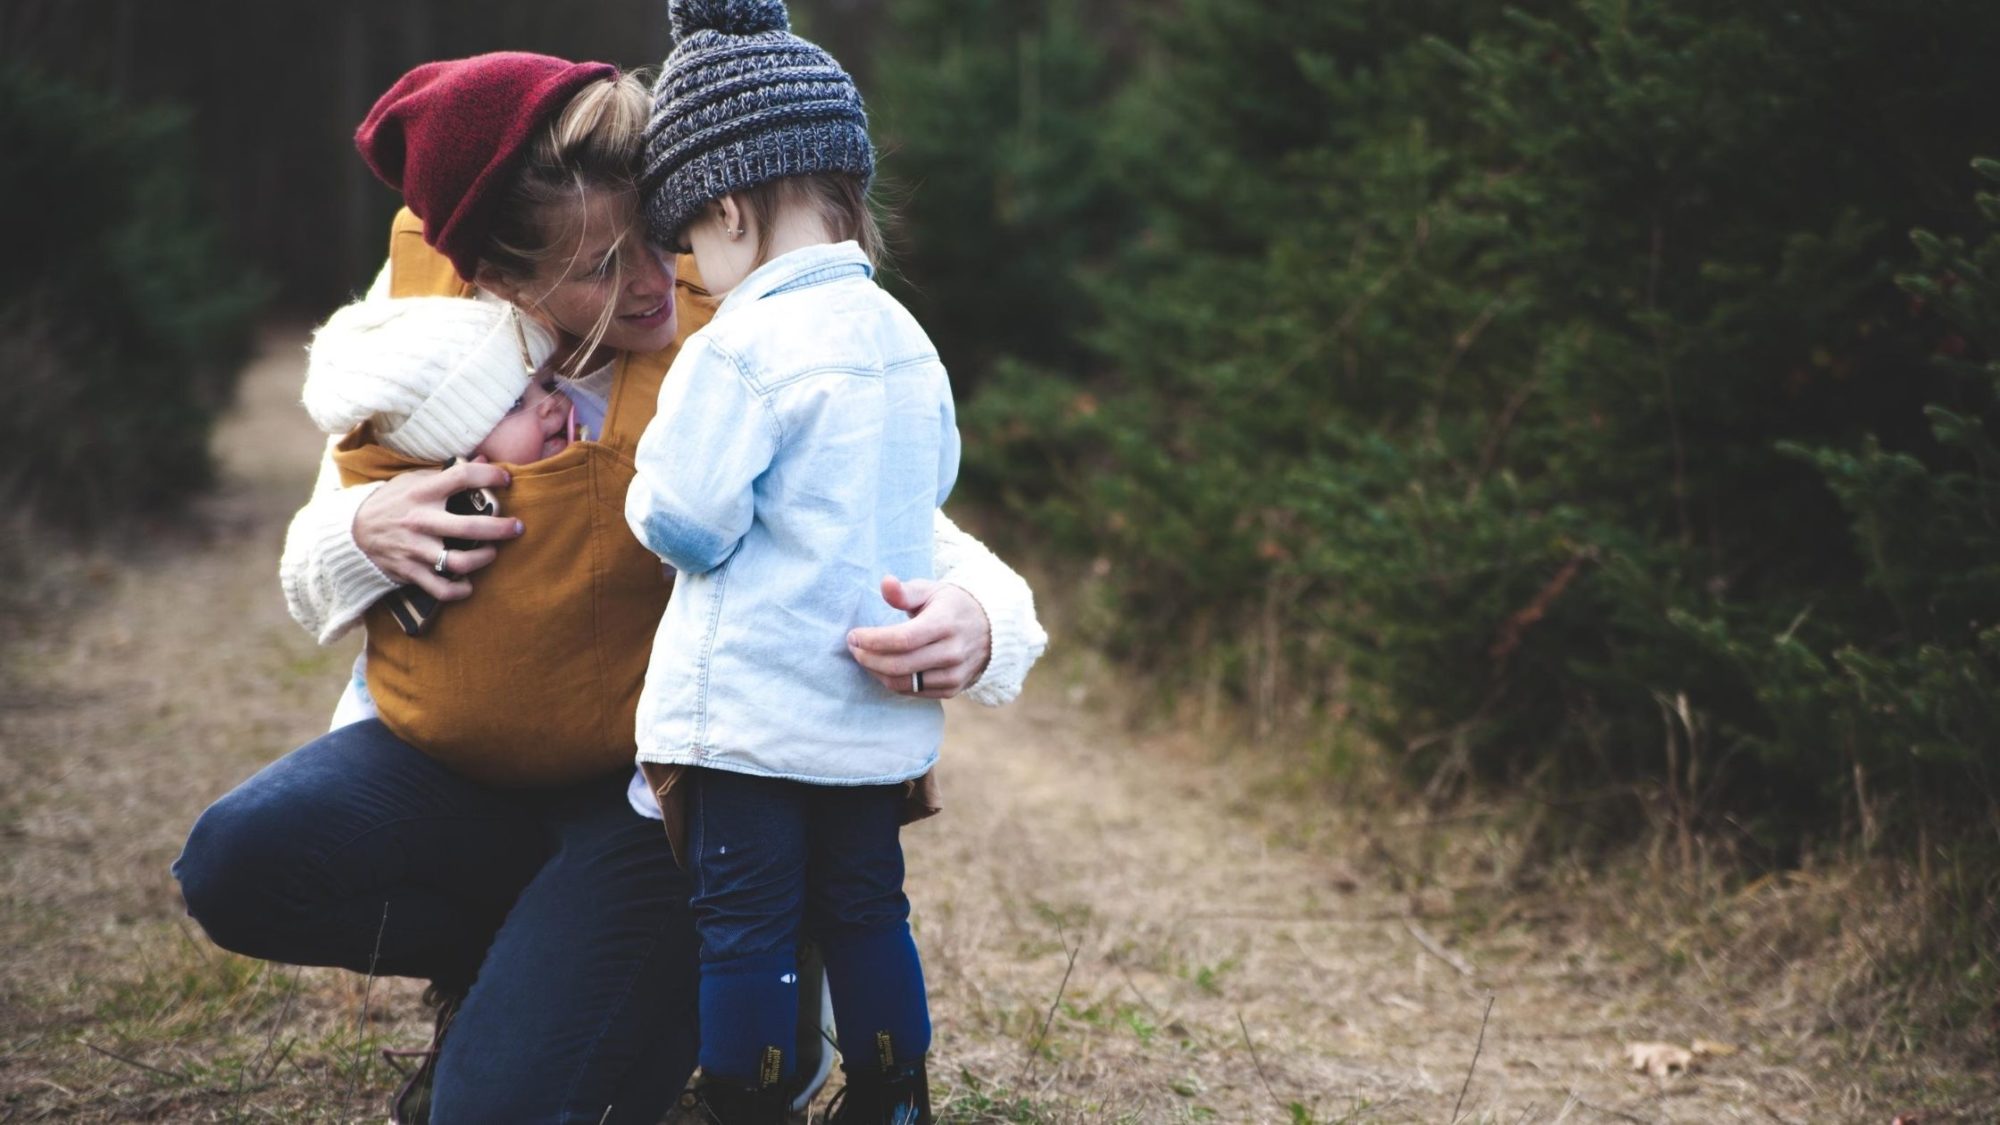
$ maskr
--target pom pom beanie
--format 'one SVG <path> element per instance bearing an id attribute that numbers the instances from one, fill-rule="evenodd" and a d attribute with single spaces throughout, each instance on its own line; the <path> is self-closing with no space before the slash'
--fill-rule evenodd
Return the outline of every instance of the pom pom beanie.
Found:
<path id="1" fill-rule="evenodd" d="M 783 0 L 669 0 L 668 9 L 676 46 L 666 59 L 654 88 L 652 118 L 647 126 L 641 184 L 652 239 L 670 246 L 706 202 L 784 177 L 824 173 L 848 173 L 868 182 L 875 164 L 862 101 L 852 79 L 825 50 L 791 33 Z"/>

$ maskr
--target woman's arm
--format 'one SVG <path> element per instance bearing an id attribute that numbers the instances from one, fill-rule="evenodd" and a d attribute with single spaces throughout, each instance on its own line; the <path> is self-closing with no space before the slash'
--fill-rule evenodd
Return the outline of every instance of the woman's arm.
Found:
<path id="1" fill-rule="evenodd" d="M 465 488 L 504 487 L 509 477 L 496 466 L 465 462 L 443 471 L 415 470 L 385 482 L 343 487 L 330 455 L 336 439 L 329 439 L 312 497 L 290 523 L 280 563 L 280 580 L 292 618 L 324 645 L 347 632 L 377 598 L 402 584 L 416 584 L 442 601 L 461 600 L 472 592 L 464 577 L 493 561 L 494 547 L 450 552 L 449 565 L 457 577 L 449 580 L 431 571 L 446 536 L 486 541 L 509 539 L 521 533 L 518 520 L 452 515 L 443 510 L 445 497 Z"/>
<path id="2" fill-rule="evenodd" d="M 1036 616 L 1033 593 L 1026 580 L 970 533 L 963 531 L 939 510 L 935 518 L 934 563 L 939 582 L 965 590 L 984 610 L 989 628 L 989 660 L 966 691 L 972 701 L 991 706 L 1009 703 L 1020 693 L 1028 673 L 1045 650 L 1049 637 Z"/>
<path id="3" fill-rule="evenodd" d="M 961 530 L 940 511 L 935 516 L 933 552 L 937 582 L 884 583 L 884 597 L 890 604 L 913 613 L 909 623 L 852 630 L 848 645 L 856 660 L 890 690 L 908 693 L 911 673 L 923 672 L 925 697 L 948 698 L 964 691 L 973 701 L 990 706 L 1009 702 L 1019 694 L 1029 670 L 1046 648 L 1047 636 L 1035 614 L 1033 595 L 1025 580 L 976 538 Z"/>
<path id="4" fill-rule="evenodd" d="M 382 485 L 370 484 L 343 489 L 330 454 L 335 440 L 331 438 L 321 462 L 312 497 L 294 516 L 288 528 L 280 562 L 280 581 L 291 617 L 321 644 L 329 644 L 346 633 L 377 598 L 393 589 L 396 584 L 367 558 L 355 543 L 352 530 L 356 510 Z"/>

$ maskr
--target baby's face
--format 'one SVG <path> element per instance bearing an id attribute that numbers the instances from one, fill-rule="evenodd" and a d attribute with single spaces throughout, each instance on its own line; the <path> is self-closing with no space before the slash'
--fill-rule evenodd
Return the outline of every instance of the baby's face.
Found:
<path id="1" fill-rule="evenodd" d="M 568 425 L 572 402 L 559 391 L 555 376 L 542 374 L 533 381 L 502 420 L 474 452 L 476 456 L 492 462 L 523 464 L 548 458 L 562 451 L 569 444 Z"/>

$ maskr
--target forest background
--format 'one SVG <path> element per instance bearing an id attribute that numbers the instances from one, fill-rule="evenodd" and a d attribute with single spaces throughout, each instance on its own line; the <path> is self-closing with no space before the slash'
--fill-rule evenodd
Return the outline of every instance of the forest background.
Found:
<path id="1" fill-rule="evenodd" d="M 1742 882 L 1837 860 L 1877 870 L 1917 937 L 1873 972 L 1953 1039 L 1993 1043 L 2000 1023 L 2000 444 L 2000 162 L 1999 6 L 1977 0 L 1722 3 L 1717 0 L 1174 0 L 797 0 L 793 18 L 858 72 L 883 154 L 881 195 L 897 215 L 895 279 L 953 368 L 969 455 L 960 495 L 1002 512 L 1000 546 L 1047 569 L 1079 641 L 1144 675 L 1146 716 L 1240 730 L 1307 763 L 1331 801 L 1390 793 L 1441 810 L 1497 802 L 1533 842 L 1521 880 L 1553 860 L 1647 846 Z M 9 242 L 0 260 L 0 484 L 17 513 L 0 566 L 23 567 L 39 535 L 109 534 L 202 488 L 209 441 L 259 317 L 319 318 L 367 282 L 394 202 L 352 155 L 350 135 L 372 98 L 415 61 L 510 47 L 654 65 L 669 47 L 659 2 L 594 4 L 24 0 L 0 11 L 0 178 Z"/>

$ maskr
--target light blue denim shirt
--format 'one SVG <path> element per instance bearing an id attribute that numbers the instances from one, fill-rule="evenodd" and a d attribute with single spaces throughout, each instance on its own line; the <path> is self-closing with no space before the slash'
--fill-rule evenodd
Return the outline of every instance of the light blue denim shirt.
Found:
<path id="1" fill-rule="evenodd" d="M 844 641 L 849 629 L 904 619 L 880 598 L 881 577 L 932 578 L 933 515 L 955 482 L 960 453 L 949 381 L 932 344 L 911 315 L 874 282 L 872 267 L 854 242 L 794 250 L 758 268 L 730 292 L 710 324 L 687 341 L 663 383 L 657 413 L 642 437 L 624 512 L 637 537 L 681 573 L 657 634 L 638 710 L 638 758 L 833 785 L 883 784 L 918 777 L 934 763 L 942 733 L 941 705 L 884 689 L 853 660 Z"/>

